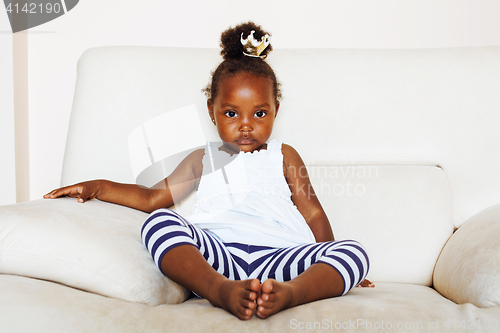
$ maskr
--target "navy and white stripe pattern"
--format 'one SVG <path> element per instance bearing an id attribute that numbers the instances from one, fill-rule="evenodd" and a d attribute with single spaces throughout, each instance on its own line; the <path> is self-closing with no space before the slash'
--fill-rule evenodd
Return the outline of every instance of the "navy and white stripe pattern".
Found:
<path id="1" fill-rule="evenodd" d="M 286 248 L 277 248 L 262 246 L 256 246 L 237 243 L 223 243 L 217 238 L 208 232 L 190 223 L 178 214 L 168 209 L 161 209 L 152 213 L 146 221 L 142 229 L 142 240 L 157 265 L 161 270 L 161 262 L 165 253 L 177 246 L 187 244 L 197 247 L 207 261 L 216 271 L 233 280 L 242 280 L 252 278 L 257 278 L 262 282 L 269 278 L 273 278 L 281 282 L 293 279 L 315 263 L 325 263 L 337 270 L 343 279 L 344 283 L 343 295 L 363 281 L 369 271 L 369 261 L 365 250 L 362 245 L 355 241 L 351 240 L 307 244 Z"/>

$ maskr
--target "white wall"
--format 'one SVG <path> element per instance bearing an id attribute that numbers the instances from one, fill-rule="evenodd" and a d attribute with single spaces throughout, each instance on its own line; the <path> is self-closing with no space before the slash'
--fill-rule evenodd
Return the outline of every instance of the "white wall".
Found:
<path id="1" fill-rule="evenodd" d="M 13 39 L 6 13 L 0 12 L 0 205 L 16 203 L 15 170 L 14 139 L 14 119 L 13 78 Z"/>
<path id="2" fill-rule="evenodd" d="M 218 48 L 219 33 L 230 26 L 245 20 L 254 20 L 273 33 L 274 48 L 414 48 L 500 45 L 500 0 L 333 0 L 289 1 L 256 0 L 249 2 L 214 0 L 210 1 L 198 0 L 176 1 L 154 0 L 133 1 L 125 0 L 82 0 L 75 8 L 64 16 L 29 30 L 30 190 L 30 197 L 35 200 L 59 184 L 66 136 L 76 76 L 76 63 L 83 51 L 91 47 L 110 45 L 138 45 Z M 1 92 L 0 139 L 2 143 L 1 184 L 12 187 L 12 123 L 13 105 L 8 101 L 12 90 L 12 78 L 4 64 L 10 62 L 12 38 L 7 32 L 10 28 L 6 14 L 0 13 L 0 86 Z M 0 205 L 12 202 L 12 196 L 0 196 Z"/>

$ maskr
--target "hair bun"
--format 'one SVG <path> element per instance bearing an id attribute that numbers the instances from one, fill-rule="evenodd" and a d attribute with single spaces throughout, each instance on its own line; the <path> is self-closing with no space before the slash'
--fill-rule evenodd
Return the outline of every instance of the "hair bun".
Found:
<path id="1" fill-rule="evenodd" d="M 237 25 L 233 28 L 228 29 L 222 33 L 221 37 L 221 41 L 220 45 L 222 49 L 221 54 L 224 60 L 232 59 L 236 58 L 243 57 L 243 46 L 241 43 L 241 37 L 246 38 L 249 36 L 252 30 L 254 31 L 254 39 L 260 40 L 266 34 L 270 36 L 271 34 L 265 31 L 258 25 L 252 22 L 248 22 Z M 272 51 L 272 47 L 270 44 L 261 54 L 261 58 L 266 58 L 269 52 Z"/>

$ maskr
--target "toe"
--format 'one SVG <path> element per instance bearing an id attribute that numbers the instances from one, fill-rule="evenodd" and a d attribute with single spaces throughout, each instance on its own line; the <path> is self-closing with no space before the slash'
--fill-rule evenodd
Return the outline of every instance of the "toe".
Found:
<path id="1" fill-rule="evenodd" d="M 243 290 L 241 294 L 241 298 L 244 299 L 252 301 L 252 302 L 256 300 L 257 298 L 257 293 L 253 291 L 245 290 Z"/>
<path id="2" fill-rule="evenodd" d="M 257 310 L 262 309 L 260 310 L 267 309 L 271 309 L 276 304 L 273 302 L 268 302 L 260 301 L 257 305 Z"/>
<path id="3" fill-rule="evenodd" d="M 257 293 L 260 291 L 261 285 L 259 280 L 258 279 L 254 279 L 252 280 L 248 280 L 250 281 L 249 285 L 247 289 L 248 289 Z"/>
<path id="4" fill-rule="evenodd" d="M 253 310 L 256 306 L 256 305 L 255 301 L 251 301 L 247 299 L 240 299 L 240 306 L 243 308 Z"/>
<path id="5" fill-rule="evenodd" d="M 259 301 L 264 302 L 275 302 L 277 299 L 277 294 L 275 293 L 270 293 L 272 294 L 264 293 L 266 294 L 262 294 L 257 300 L 260 305 Z"/>
<path id="6" fill-rule="evenodd" d="M 239 312 L 239 315 L 237 317 L 241 319 L 246 320 L 250 319 L 253 313 L 253 311 L 247 308 L 243 307 L 242 307 Z"/>
<path id="7" fill-rule="evenodd" d="M 256 314 L 259 318 L 264 319 L 268 318 L 272 313 L 271 309 L 260 306 L 257 309 Z"/>
<path id="8" fill-rule="evenodd" d="M 273 279 L 269 279 L 265 281 L 264 281 L 261 286 L 261 292 L 264 293 L 268 294 L 272 292 L 274 290 L 275 280 Z"/>

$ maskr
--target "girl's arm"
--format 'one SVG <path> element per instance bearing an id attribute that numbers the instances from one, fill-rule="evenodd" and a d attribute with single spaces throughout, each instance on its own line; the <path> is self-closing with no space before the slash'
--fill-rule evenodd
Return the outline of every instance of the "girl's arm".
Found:
<path id="1" fill-rule="evenodd" d="M 110 202 L 144 211 L 149 212 L 154 204 L 154 198 L 159 198 L 165 195 L 162 190 L 152 190 L 132 184 L 125 184 L 113 182 L 105 180 L 92 180 L 61 188 L 52 191 L 43 196 L 47 199 L 52 199 L 65 196 L 77 198 L 80 203 L 96 198 L 102 201 Z"/>
<path id="2" fill-rule="evenodd" d="M 334 237 L 332 229 L 325 212 L 320 204 L 310 183 L 307 171 L 303 162 L 298 153 L 290 146 L 283 144 L 284 170 L 286 179 L 292 192 L 292 200 L 297 207 L 299 211 L 304 217 L 314 235 L 317 242 L 334 241 Z M 375 287 L 374 283 L 369 280 L 365 279 L 357 287 Z"/>
<path id="3" fill-rule="evenodd" d="M 284 168 L 285 176 L 292 193 L 292 200 L 297 207 L 299 211 L 304 217 L 314 235 L 317 242 L 334 241 L 334 237 L 332 229 L 325 212 L 320 204 L 310 183 L 307 171 L 303 162 L 298 153 L 290 146 L 283 144 Z M 365 279 L 357 287 L 375 287 L 375 284 L 369 280 Z"/>
<path id="4" fill-rule="evenodd" d="M 317 242 L 334 241 L 334 236 L 329 221 L 311 185 L 305 165 L 301 158 L 295 149 L 288 145 L 283 144 L 282 149 L 284 161 L 284 169 L 285 177 L 292 193 L 291 199 L 305 219 L 314 235 Z"/>
<path id="5" fill-rule="evenodd" d="M 147 188 L 132 184 L 125 184 L 113 182 L 105 180 L 96 180 L 84 182 L 54 190 L 44 195 L 44 198 L 51 199 L 65 196 L 77 198 L 79 202 L 83 202 L 96 198 L 100 200 L 117 204 L 140 210 L 149 213 L 159 208 L 165 208 L 171 206 L 184 198 L 195 189 L 201 173 L 201 159 L 203 156 L 203 150 L 197 150 L 186 157 L 172 173 L 172 174 L 152 188 Z"/>

